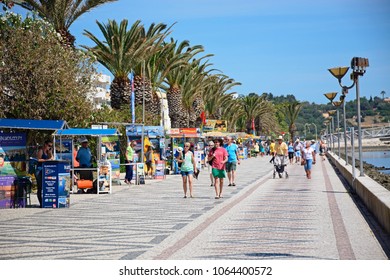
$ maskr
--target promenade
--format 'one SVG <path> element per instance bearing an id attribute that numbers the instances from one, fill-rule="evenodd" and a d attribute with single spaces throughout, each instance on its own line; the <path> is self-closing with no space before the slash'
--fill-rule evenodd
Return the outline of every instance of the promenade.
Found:
<path id="1" fill-rule="evenodd" d="M 269 163 L 269 157 L 245 159 L 238 167 L 236 187 L 228 187 L 226 180 L 222 199 L 217 200 L 206 169 L 201 172 L 198 180 L 194 180 L 194 198 L 183 198 L 182 184 L 180 175 L 170 175 L 164 180 L 147 180 L 145 185 L 123 185 L 113 186 L 113 194 L 72 194 L 70 209 L 47 209 L 33 208 L 0 210 L 0 259 L 5 260 L 129 260 L 190 259 L 203 260 L 212 259 L 251 260 L 262 259 L 337 260 L 341 259 L 388 260 L 390 237 L 382 232 L 364 208 L 357 207 L 353 197 L 345 187 L 329 162 L 320 160 L 313 167 L 312 180 L 307 180 L 303 168 L 299 164 L 287 165 L 289 179 L 272 178 L 273 165 Z M 33 196 L 33 204 L 38 202 Z"/>

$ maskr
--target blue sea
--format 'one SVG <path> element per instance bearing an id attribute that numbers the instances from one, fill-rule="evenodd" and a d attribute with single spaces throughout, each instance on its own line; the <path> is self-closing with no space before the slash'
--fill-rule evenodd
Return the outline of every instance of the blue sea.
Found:
<path id="1" fill-rule="evenodd" d="M 363 161 L 364 161 L 377 167 L 384 167 L 389 169 L 387 170 L 380 170 L 380 172 L 388 174 L 390 174 L 390 151 L 371 151 L 369 152 L 363 152 Z"/>

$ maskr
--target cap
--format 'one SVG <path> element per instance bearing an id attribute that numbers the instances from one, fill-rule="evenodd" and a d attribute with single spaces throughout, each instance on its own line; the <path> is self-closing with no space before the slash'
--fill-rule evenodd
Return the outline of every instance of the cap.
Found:
<path id="1" fill-rule="evenodd" d="M 283 136 L 280 136 L 276 139 L 280 140 L 283 140 Z"/>
<path id="2" fill-rule="evenodd" d="M 313 139 L 310 141 L 313 143 L 317 142 Z"/>
<path id="3" fill-rule="evenodd" d="M 82 143 L 88 142 L 88 139 L 86 138 L 82 138 L 82 140 L 81 138 L 79 142 Z"/>

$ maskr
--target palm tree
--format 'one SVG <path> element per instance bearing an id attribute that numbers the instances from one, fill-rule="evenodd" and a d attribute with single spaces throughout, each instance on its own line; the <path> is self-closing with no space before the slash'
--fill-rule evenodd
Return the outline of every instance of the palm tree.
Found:
<path id="1" fill-rule="evenodd" d="M 147 53 L 155 53 L 158 49 L 157 41 L 162 40 L 162 35 L 158 33 L 151 37 L 145 38 L 144 29 L 140 21 L 136 21 L 127 31 L 128 21 L 123 19 L 119 26 L 116 21 L 109 20 L 107 24 L 97 23 L 106 41 L 101 41 L 89 31 L 85 30 L 84 34 L 97 45 L 93 47 L 82 46 L 92 53 L 102 65 L 106 67 L 115 77 L 110 87 L 111 101 L 111 108 L 118 109 L 124 104 L 130 104 L 131 85 L 128 77 L 136 65 L 140 65 L 145 59 Z M 163 29 L 165 25 L 159 25 L 159 28 Z"/>
<path id="2" fill-rule="evenodd" d="M 169 110 L 169 116 L 171 120 L 171 127 L 174 128 L 185 127 L 189 122 L 189 117 L 187 111 L 183 105 L 182 90 L 182 86 L 184 83 L 186 71 L 187 64 L 190 59 L 203 50 L 202 46 L 198 45 L 191 47 L 188 41 L 183 41 L 180 43 L 176 42 L 171 42 L 174 46 L 171 51 L 167 56 L 168 61 L 169 60 L 178 56 L 183 56 L 182 58 L 186 63 L 184 63 L 180 66 L 170 70 L 169 73 L 167 73 L 165 81 L 166 85 L 164 88 L 167 93 L 167 98 Z"/>
<path id="3" fill-rule="evenodd" d="M 144 101 L 148 110 L 151 108 L 155 111 L 158 107 L 159 100 L 156 93 L 156 88 L 152 83 L 151 79 L 152 75 L 158 75 L 159 70 L 155 67 L 160 61 L 164 61 L 164 57 L 170 48 L 163 41 L 170 32 L 173 25 L 166 29 L 167 25 L 159 23 L 161 24 L 151 24 L 148 30 L 142 29 L 140 40 L 153 41 L 154 48 L 145 53 L 142 63 L 134 64 L 134 71 L 135 73 L 134 82 L 135 104 L 142 105 Z"/>
<path id="4" fill-rule="evenodd" d="M 302 108 L 302 104 L 300 102 L 297 101 L 293 102 L 284 104 L 283 108 L 283 112 L 284 114 L 289 127 L 289 131 L 291 138 L 292 141 L 294 141 L 294 136 L 296 128 L 296 126 L 295 124 L 299 114 Z"/>
<path id="5" fill-rule="evenodd" d="M 52 24 L 56 31 L 60 33 L 64 41 L 64 45 L 66 45 L 74 47 L 75 37 L 70 33 L 69 29 L 73 22 L 85 13 L 97 7 L 110 2 L 114 2 L 118 0 L 48 0 L 44 1 L 40 0 L 24 0 L 22 1 L 14 1 L 14 3 L 28 10 L 37 12 L 39 16 Z"/>
<path id="6" fill-rule="evenodd" d="M 222 116 L 226 111 L 228 116 L 231 107 L 229 105 L 235 92 L 227 93 L 235 86 L 242 84 L 237 82 L 223 74 L 215 74 L 209 76 L 207 85 L 202 97 L 205 103 L 205 109 L 207 114 L 209 118 L 216 119 L 221 119 Z"/>

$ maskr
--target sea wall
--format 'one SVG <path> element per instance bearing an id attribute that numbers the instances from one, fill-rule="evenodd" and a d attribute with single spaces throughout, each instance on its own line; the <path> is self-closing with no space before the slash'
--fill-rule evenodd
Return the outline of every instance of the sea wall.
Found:
<path id="1" fill-rule="evenodd" d="M 345 161 L 342 159 L 338 159 L 338 155 L 328 151 L 327 155 L 330 160 L 336 167 L 352 188 L 355 193 L 360 197 L 368 209 L 381 225 L 387 233 L 390 233 L 390 191 L 382 186 L 377 182 L 371 178 L 367 176 L 360 176 L 360 170 L 355 168 L 355 179 L 353 179 L 352 170 L 352 165 L 345 165 Z"/>

